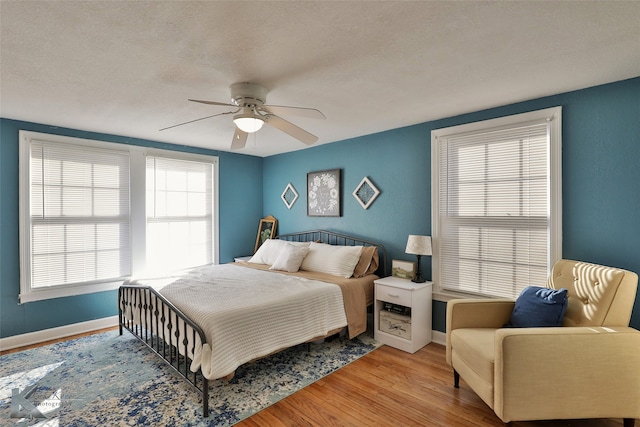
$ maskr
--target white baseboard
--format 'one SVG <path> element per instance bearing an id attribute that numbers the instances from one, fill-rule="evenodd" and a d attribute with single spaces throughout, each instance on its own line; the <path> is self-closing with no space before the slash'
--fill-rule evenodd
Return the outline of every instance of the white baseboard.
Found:
<path id="1" fill-rule="evenodd" d="M 446 344 L 446 333 L 434 330 L 432 330 L 432 342 L 445 346 Z"/>
<path id="2" fill-rule="evenodd" d="M 118 325 L 118 315 L 115 316 L 77 323 L 54 328 L 3 338 L 0 338 L 0 350 L 8 350 L 19 347 L 36 344 L 46 341 L 63 338 L 74 335 L 93 331 Z"/>

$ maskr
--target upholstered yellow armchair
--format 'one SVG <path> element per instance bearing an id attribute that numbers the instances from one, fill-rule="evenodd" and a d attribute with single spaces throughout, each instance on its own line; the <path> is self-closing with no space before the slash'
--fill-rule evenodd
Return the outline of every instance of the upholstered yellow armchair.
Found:
<path id="1" fill-rule="evenodd" d="M 554 266 L 545 288 L 554 289 L 567 288 L 566 310 L 561 327 L 536 327 L 516 328 L 503 326 L 509 324 L 515 304 L 512 300 L 494 300 L 462 299 L 449 301 L 447 306 L 446 333 L 446 362 L 453 367 L 455 388 L 459 386 L 460 377 L 485 401 L 503 422 L 533 420 L 596 418 L 623 418 L 625 427 L 632 427 L 636 418 L 640 418 L 640 331 L 629 327 L 638 281 L 638 274 L 619 269 L 570 260 L 560 260 Z"/>

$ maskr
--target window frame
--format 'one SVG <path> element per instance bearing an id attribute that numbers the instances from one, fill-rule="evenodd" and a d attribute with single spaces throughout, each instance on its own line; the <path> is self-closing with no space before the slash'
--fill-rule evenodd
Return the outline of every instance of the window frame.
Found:
<path id="1" fill-rule="evenodd" d="M 464 134 L 484 133 L 493 130 L 515 127 L 524 123 L 548 120 L 549 126 L 549 141 L 547 155 L 548 191 L 548 209 L 547 216 L 549 223 L 547 230 L 547 274 L 555 262 L 562 258 L 562 106 L 550 108 L 438 129 L 431 131 L 432 229 L 433 250 L 432 263 L 432 274 L 434 286 L 434 299 L 442 301 L 464 297 L 487 298 L 494 298 L 496 296 L 478 293 L 468 293 L 443 289 L 440 284 L 441 256 L 440 251 L 441 227 L 440 210 L 440 145 L 442 140 L 448 136 Z"/>
<path id="2" fill-rule="evenodd" d="M 20 304 L 36 301 L 102 292 L 117 289 L 123 281 L 119 279 L 97 283 L 89 282 L 35 288 L 31 288 L 31 148 L 31 144 L 33 140 L 124 152 L 128 152 L 130 161 L 129 194 L 130 215 L 129 222 L 131 276 L 145 274 L 146 256 L 145 252 L 146 242 L 146 155 L 211 163 L 213 167 L 212 204 L 212 247 L 214 264 L 219 263 L 219 189 L 219 158 L 215 156 L 145 147 L 111 142 L 71 137 L 61 135 L 19 130 L 19 217 L 20 291 L 19 298 Z"/>

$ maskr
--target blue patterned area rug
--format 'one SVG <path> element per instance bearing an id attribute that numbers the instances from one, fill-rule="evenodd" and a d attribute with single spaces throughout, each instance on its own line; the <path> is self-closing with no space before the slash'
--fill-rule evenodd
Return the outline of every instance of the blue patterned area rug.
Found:
<path id="1" fill-rule="evenodd" d="M 0 357 L 0 426 L 127 426 L 231 426 L 370 352 L 380 346 L 366 333 L 352 340 L 341 338 L 326 343 L 297 346 L 240 368 L 232 381 L 217 380 L 210 382 L 210 414 L 208 418 L 202 418 L 202 407 L 198 394 L 147 348 L 127 332 L 121 337 L 115 330 Z"/>

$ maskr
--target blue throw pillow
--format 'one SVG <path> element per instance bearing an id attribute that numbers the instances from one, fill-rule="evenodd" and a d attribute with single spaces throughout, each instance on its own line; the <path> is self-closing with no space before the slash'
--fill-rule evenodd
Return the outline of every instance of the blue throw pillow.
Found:
<path id="1" fill-rule="evenodd" d="M 507 327 L 547 327 L 562 326 L 568 302 L 567 293 L 567 289 L 563 288 L 558 290 L 534 286 L 529 286 L 522 291 L 516 302 Z"/>

